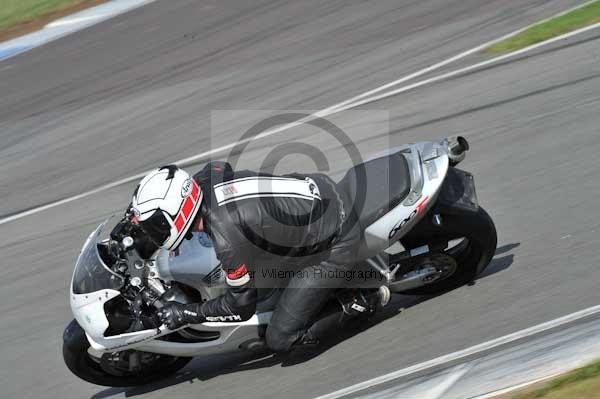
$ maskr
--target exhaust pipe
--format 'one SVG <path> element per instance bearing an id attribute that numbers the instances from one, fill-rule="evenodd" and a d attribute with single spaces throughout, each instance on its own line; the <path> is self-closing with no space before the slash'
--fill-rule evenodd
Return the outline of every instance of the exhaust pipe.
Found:
<path id="1" fill-rule="evenodd" d="M 467 140 L 462 136 L 452 136 L 443 140 L 442 145 L 446 146 L 451 166 L 455 166 L 464 160 L 466 153 L 470 148 Z"/>

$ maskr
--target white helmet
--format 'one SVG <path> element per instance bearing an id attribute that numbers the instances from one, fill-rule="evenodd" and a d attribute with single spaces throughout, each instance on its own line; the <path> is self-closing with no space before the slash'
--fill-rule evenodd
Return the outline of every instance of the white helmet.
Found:
<path id="1" fill-rule="evenodd" d="M 200 207 L 203 196 L 200 187 L 188 173 L 174 165 L 169 165 L 154 170 L 143 178 L 134 192 L 131 207 L 131 211 L 142 229 L 157 246 L 169 250 L 173 250 L 177 248 L 191 227 Z"/>

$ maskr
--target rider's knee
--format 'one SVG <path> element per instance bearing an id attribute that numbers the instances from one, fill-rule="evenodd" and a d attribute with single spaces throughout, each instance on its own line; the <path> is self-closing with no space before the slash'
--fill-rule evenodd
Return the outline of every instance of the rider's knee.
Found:
<path id="1" fill-rule="evenodd" d="M 297 334 L 292 334 L 282 331 L 276 327 L 271 325 L 267 328 L 266 335 L 266 341 L 267 345 L 272 351 L 277 352 L 288 352 L 293 344 L 297 338 Z"/>

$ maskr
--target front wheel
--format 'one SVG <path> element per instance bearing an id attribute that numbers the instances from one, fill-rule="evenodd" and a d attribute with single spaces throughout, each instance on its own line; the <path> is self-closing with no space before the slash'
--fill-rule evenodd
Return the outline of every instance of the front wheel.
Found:
<path id="1" fill-rule="evenodd" d="M 156 381 L 174 373 L 185 366 L 192 359 L 188 357 L 178 357 L 130 350 L 104 354 L 100 357 L 92 355 L 89 350 L 90 346 L 83 330 L 74 319 L 64 331 L 63 340 L 63 356 L 65 363 L 72 373 L 84 380 L 94 384 L 115 387 L 122 387 L 137 386 Z"/>
<path id="2" fill-rule="evenodd" d="M 416 295 L 433 295 L 454 289 L 470 282 L 487 267 L 495 253 L 497 244 L 497 235 L 495 226 L 492 219 L 484 209 L 480 207 L 476 212 L 468 212 L 457 214 L 442 214 L 442 226 L 438 227 L 430 223 L 431 215 L 426 216 L 422 225 L 418 227 L 406 237 L 401 240 L 404 248 L 415 248 L 426 244 L 431 248 L 440 243 L 459 241 L 455 244 L 437 254 L 437 261 L 448 271 L 438 279 L 420 287 L 402 292 L 403 294 Z M 436 258 L 432 257 L 434 263 Z"/>

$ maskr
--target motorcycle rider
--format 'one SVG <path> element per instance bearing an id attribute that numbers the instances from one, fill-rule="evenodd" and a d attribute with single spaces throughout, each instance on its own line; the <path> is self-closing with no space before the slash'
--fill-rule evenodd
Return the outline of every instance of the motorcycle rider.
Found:
<path id="1" fill-rule="evenodd" d="M 241 321 L 249 319 L 256 312 L 258 271 L 268 268 L 287 268 L 298 271 L 297 278 L 291 278 L 276 306 L 266 332 L 266 345 L 275 352 L 285 352 L 299 346 L 315 344 L 357 316 L 372 314 L 378 307 L 385 306 L 390 298 L 389 288 L 345 290 L 345 297 L 338 297 L 340 304 L 325 310 L 333 291 L 345 284 L 345 278 L 358 264 L 357 253 L 362 233 L 347 194 L 336 189 L 335 182 L 323 174 L 295 174 L 276 176 L 248 171 L 234 171 L 227 162 L 211 162 L 192 178 L 188 173 L 174 165 L 163 166 L 145 176 L 135 190 L 129 214 L 133 224 L 137 224 L 156 246 L 175 252 L 183 239 L 192 237 L 192 232 L 206 232 L 212 240 L 216 254 L 226 275 L 228 289 L 224 295 L 202 303 L 184 304 L 173 302 L 166 303 L 158 314 L 161 320 L 170 330 L 207 321 Z"/>

